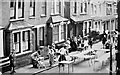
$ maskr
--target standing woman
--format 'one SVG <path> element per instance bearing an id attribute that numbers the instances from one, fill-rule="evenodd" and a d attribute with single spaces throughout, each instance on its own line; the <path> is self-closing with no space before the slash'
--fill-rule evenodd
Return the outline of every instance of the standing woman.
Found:
<path id="1" fill-rule="evenodd" d="M 102 39 L 103 49 L 105 46 L 105 44 L 107 40 L 104 34 L 104 37 Z"/>
<path id="2" fill-rule="evenodd" d="M 16 52 L 12 51 L 9 56 L 10 63 L 10 67 L 11 73 L 15 73 L 14 66 L 15 68 L 14 62 L 14 58 L 15 54 L 14 53 Z"/>
<path id="3" fill-rule="evenodd" d="M 90 38 L 88 43 L 90 47 L 91 49 L 93 44 L 93 43 L 91 38 Z"/>
<path id="4" fill-rule="evenodd" d="M 54 51 L 50 45 L 49 50 L 49 61 L 50 67 L 53 65 L 54 61 Z"/>

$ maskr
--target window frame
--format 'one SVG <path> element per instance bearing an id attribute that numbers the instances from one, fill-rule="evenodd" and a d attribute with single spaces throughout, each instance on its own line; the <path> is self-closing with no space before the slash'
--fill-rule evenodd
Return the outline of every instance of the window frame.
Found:
<path id="1" fill-rule="evenodd" d="M 48 1 L 44 0 L 44 2 L 42 2 L 41 9 L 42 10 L 41 13 L 41 17 L 44 16 L 48 15 L 47 14 L 47 2 Z M 44 8 L 44 12 L 43 14 L 43 10 Z"/>
<path id="2" fill-rule="evenodd" d="M 87 14 L 87 2 L 83 2 L 81 3 L 80 4 L 80 14 Z"/>
<path id="3" fill-rule="evenodd" d="M 56 4 L 55 7 L 56 5 L 56 10 L 55 14 L 60 14 L 61 12 L 61 1 L 60 0 L 56 0 Z M 58 11 L 57 12 L 57 10 L 58 10 Z"/>
<path id="4" fill-rule="evenodd" d="M 21 53 L 21 48 L 20 47 L 21 45 L 20 45 L 21 41 L 20 41 L 20 36 L 22 36 L 20 35 L 20 32 L 15 32 L 15 33 L 13 33 L 13 50 L 15 48 L 16 51 L 16 45 L 19 44 L 19 51 L 17 51 L 17 52 L 15 51 L 17 55 L 18 54 Z M 16 34 L 17 36 L 15 37 L 15 34 Z M 15 41 L 15 38 L 17 39 L 17 40 Z M 18 36 L 19 36 L 19 39 L 18 39 Z M 18 41 L 19 40 L 19 41 Z M 14 47 L 15 46 L 15 47 Z"/>
<path id="5" fill-rule="evenodd" d="M 32 12 L 32 14 L 30 14 L 30 17 L 30 18 L 35 17 L 35 3 L 36 5 L 35 0 L 30 0 L 30 6 L 29 4 L 30 12 L 31 13 Z M 32 11 L 30 10 L 32 9 Z"/>
<path id="6" fill-rule="evenodd" d="M 60 32 L 61 36 L 60 40 L 63 41 L 65 40 L 65 24 L 61 25 L 61 34 Z M 64 34 L 63 36 L 61 35 Z M 62 28 L 63 28 L 63 29 L 62 30 Z M 63 37 L 63 38 L 62 39 L 62 37 Z"/>
<path id="7" fill-rule="evenodd" d="M 55 26 L 53 26 L 53 35 L 55 37 L 55 35 L 57 35 L 57 41 L 56 38 L 53 38 L 53 42 L 58 43 L 59 42 L 59 25 L 55 25 Z M 57 29 L 54 28 L 56 27 Z M 56 29 L 57 31 L 55 31 Z M 54 31 L 55 31 L 55 32 Z"/>
<path id="8" fill-rule="evenodd" d="M 55 15 L 55 1 L 53 0 L 51 2 L 51 15 Z"/>
<path id="9" fill-rule="evenodd" d="M 27 41 L 27 46 L 28 48 L 27 49 L 23 49 L 23 45 L 22 47 L 23 51 L 22 49 L 23 52 L 31 50 L 30 49 L 30 30 L 25 30 L 27 31 L 22 31 L 22 43 L 26 43 Z M 24 33 L 27 33 L 27 40 L 26 38 L 26 34 Z"/>

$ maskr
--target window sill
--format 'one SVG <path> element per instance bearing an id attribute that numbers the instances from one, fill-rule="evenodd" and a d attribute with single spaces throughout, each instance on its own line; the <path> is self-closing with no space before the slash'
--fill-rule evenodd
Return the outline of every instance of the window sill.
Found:
<path id="1" fill-rule="evenodd" d="M 66 41 L 65 40 L 65 39 L 61 39 L 60 42 Z"/>
<path id="2" fill-rule="evenodd" d="M 24 54 L 31 53 L 33 51 L 24 51 L 26 52 L 19 53 L 14 56 L 20 56 Z"/>
<path id="3" fill-rule="evenodd" d="M 77 13 L 74 13 L 71 15 L 76 16 L 77 16 Z"/>
<path id="4" fill-rule="evenodd" d="M 80 15 L 86 15 L 88 13 L 80 13 Z"/>
<path id="5" fill-rule="evenodd" d="M 44 14 L 39 15 L 42 17 L 46 17 L 46 15 Z"/>
<path id="6" fill-rule="evenodd" d="M 35 16 L 30 16 L 29 19 L 35 19 Z"/>
<path id="7" fill-rule="evenodd" d="M 55 16 L 60 15 L 60 13 L 51 13 L 51 16 Z"/>
<path id="8" fill-rule="evenodd" d="M 21 18 L 17 19 L 10 19 L 10 21 L 18 21 L 21 20 L 19 21 L 26 19 L 24 18 Z"/>

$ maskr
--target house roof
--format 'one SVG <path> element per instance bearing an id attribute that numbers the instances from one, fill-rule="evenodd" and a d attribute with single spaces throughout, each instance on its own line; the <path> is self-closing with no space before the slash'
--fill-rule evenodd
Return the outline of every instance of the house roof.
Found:
<path id="1" fill-rule="evenodd" d="M 92 17 L 88 15 L 86 16 L 72 16 L 71 19 L 76 22 L 84 21 L 92 19 Z"/>
<path id="2" fill-rule="evenodd" d="M 68 19 L 61 16 L 51 16 L 47 21 L 47 23 L 58 23 L 64 21 L 68 21 Z"/>
<path id="3" fill-rule="evenodd" d="M 28 28 L 34 26 L 32 25 L 31 25 L 28 23 L 24 21 L 15 21 L 17 22 L 12 22 L 8 25 L 7 29 L 10 30 L 14 30 L 24 28 Z"/>

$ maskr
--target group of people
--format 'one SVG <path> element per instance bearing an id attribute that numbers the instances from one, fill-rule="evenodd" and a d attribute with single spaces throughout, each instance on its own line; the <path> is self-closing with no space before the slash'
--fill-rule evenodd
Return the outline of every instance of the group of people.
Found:
<path id="1" fill-rule="evenodd" d="M 115 45 L 115 49 L 117 49 L 117 42 L 118 44 L 117 33 L 115 32 L 114 31 L 111 35 L 110 31 L 108 34 L 104 34 L 102 40 L 103 48 L 108 49 L 110 48 L 111 43 Z"/>
<path id="2" fill-rule="evenodd" d="M 69 55 L 67 54 L 74 51 L 78 51 L 79 49 L 78 48 L 84 47 L 85 51 L 88 47 L 89 45 L 91 49 L 92 47 L 92 45 L 93 43 L 91 38 L 87 38 L 85 39 L 79 35 L 80 36 L 76 37 L 75 36 L 70 39 L 70 38 L 67 39 L 65 43 L 61 44 L 61 48 L 59 49 L 58 50 L 55 46 L 55 44 L 51 44 L 53 45 L 49 47 L 49 60 L 50 66 L 54 63 L 54 59 L 57 58 L 58 58 L 58 60 L 59 62 L 65 60 L 69 60 L 67 59 L 66 59 L 66 55 Z M 59 65 L 65 66 L 63 64 L 58 65 L 61 66 Z"/>
<path id="3" fill-rule="evenodd" d="M 77 36 L 79 37 L 73 36 L 71 40 L 70 38 L 70 43 L 71 49 L 70 47 L 70 52 L 78 50 L 78 46 L 80 48 L 84 48 L 85 50 L 89 47 L 92 48 L 93 43 L 92 38 L 85 37 L 81 37 L 81 35 Z"/>

